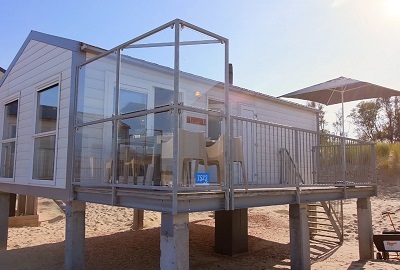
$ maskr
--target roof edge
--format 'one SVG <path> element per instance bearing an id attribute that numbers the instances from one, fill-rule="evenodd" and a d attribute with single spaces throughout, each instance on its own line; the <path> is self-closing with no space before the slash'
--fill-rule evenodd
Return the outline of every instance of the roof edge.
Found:
<path id="1" fill-rule="evenodd" d="M 263 99 L 275 102 L 289 106 L 292 106 L 308 110 L 314 112 L 319 112 L 320 110 L 308 107 L 301 104 L 289 101 L 276 97 L 259 92 L 230 84 L 229 89 L 233 91 L 244 94 L 252 95 Z M 163 72 L 172 72 L 173 70 L 167 67 L 163 66 L 143 60 L 124 55 L 128 59 L 135 62 L 136 65 L 141 65 L 145 68 L 152 68 L 158 71 Z M 182 75 L 191 79 L 199 80 L 203 82 L 209 82 L 215 85 L 217 85 L 223 88 L 225 83 L 185 72 L 182 72 Z M 84 43 L 81 43 L 81 49 L 82 51 L 94 54 L 100 54 L 106 51 L 105 49 L 88 44 Z"/>
<path id="2" fill-rule="evenodd" d="M 61 37 L 43 33 L 32 30 L 27 37 L 17 53 L 9 66 L 0 80 L 0 87 L 1 87 L 6 78 L 26 48 L 30 41 L 34 40 L 68 50 L 76 52 L 80 50 L 80 42 L 73 40 Z"/>

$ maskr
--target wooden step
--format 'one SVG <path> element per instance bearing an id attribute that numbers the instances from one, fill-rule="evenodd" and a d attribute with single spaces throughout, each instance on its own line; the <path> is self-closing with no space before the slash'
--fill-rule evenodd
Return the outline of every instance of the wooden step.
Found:
<path id="1" fill-rule="evenodd" d="M 330 232 L 335 233 L 336 236 L 336 232 L 334 230 L 324 229 L 316 227 L 309 227 L 310 230 L 317 230 L 326 232 Z"/>
<path id="2" fill-rule="evenodd" d="M 333 227 L 333 225 L 329 223 L 323 223 L 311 221 L 307 222 L 310 224 L 308 225 L 315 225 L 328 226 Z"/>
<path id="3" fill-rule="evenodd" d="M 319 213 L 326 214 L 326 212 L 324 211 L 312 210 L 308 210 L 309 213 Z"/>
<path id="4" fill-rule="evenodd" d="M 309 218 L 312 218 L 322 220 L 331 220 L 329 218 L 325 217 L 310 216 Z"/>
<path id="5" fill-rule="evenodd" d="M 336 234 L 334 235 L 321 234 L 317 233 L 311 233 L 312 236 L 318 236 L 332 238 L 338 239 L 338 236 Z"/>

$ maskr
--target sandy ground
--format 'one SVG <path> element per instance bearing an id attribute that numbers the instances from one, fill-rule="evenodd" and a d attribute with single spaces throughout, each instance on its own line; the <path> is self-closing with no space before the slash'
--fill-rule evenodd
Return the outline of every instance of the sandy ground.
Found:
<path id="1" fill-rule="evenodd" d="M 249 252 L 235 257 L 221 256 L 213 253 L 214 235 L 214 221 L 211 212 L 196 213 L 190 214 L 190 269 L 290 269 L 290 262 L 288 212 L 288 205 L 249 209 Z M 160 214 L 153 212 L 145 212 L 144 229 L 140 231 L 131 231 L 133 209 L 106 206 L 88 203 L 86 217 L 86 269 L 159 269 Z M 64 269 L 64 249 L 65 221 L 64 214 L 52 200 L 40 198 L 39 211 L 41 223 L 40 227 L 9 228 L 8 251 L 0 251 L 0 269 Z M 311 241 L 311 247 L 312 269 L 400 269 L 400 259 L 392 252 L 389 261 L 382 261 L 374 260 L 358 261 L 358 250 L 356 204 L 356 200 L 346 200 L 344 205 L 345 225 L 345 240 L 343 246 L 331 242 Z M 385 229 L 391 229 L 391 224 L 387 216 L 381 215 L 385 210 L 396 213 L 393 217 L 395 226 L 400 230 L 400 202 L 399 198 L 400 190 L 399 183 L 392 183 L 380 186 L 378 197 L 372 199 L 373 227 L 376 234 Z"/>

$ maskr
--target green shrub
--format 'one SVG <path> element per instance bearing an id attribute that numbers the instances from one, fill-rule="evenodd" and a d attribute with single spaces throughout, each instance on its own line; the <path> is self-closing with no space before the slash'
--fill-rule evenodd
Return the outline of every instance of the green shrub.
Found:
<path id="1" fill-rule="evenodd" d="M 378 170 L 388 172 L 386 173 L 392 174 L 396 174 L 400 173 L 400 143 L 389 144 L 387 143 L 380 143 L 376 144 L 376 159 Z"/>
<path id="2" fill-rule="evenodd" d="M 391 150 L 390 144 L 386 143 L 377 143 L 376 146 L 376 152 L 377 158 L 380 157 L 384 157 L 388 158 Z"/>

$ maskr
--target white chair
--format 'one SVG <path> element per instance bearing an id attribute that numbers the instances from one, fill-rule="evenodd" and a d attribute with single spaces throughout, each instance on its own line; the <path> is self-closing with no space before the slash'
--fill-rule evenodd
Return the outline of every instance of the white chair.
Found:
<path id="1" fill-rule="evenodd" d="M 179 132 L 179 153 L 178 170 L 181 174 L 182 180 L 182 184 L 186 186 L 191 184 L 191 170 L 190 168 L 191 162 L 196 161 L 194 174 L 198 172 L 198 168 L 199 162 L 203 162 L 206 171 L 208 171 L 207 159 L 206 146 L 205 136 L 204 132 L 191 132 L 186 130 L 180 129 Z M 168 159 L 171 160 L 173 159 L 173 139 L 172 139 L 162 144 L 162 154 L 161 152 L 162 162 L 165 163 Z M 166 167 L 163 164 L 163 169 Z"/>
<path id="2" fill-rule="evenodd" d="M 217 180 L 219 184 L 223 184 L 225 180 L 225 152 L 224 150 L 225 146 L 225 141 L 223 133 L 216 142 L 212 145 L 206 148 L 207 154 L 208 164 L 209 166 L 213 165 L 217 165 Z M 233 149 L 232 158 L 232 162 L 237 162 L 241 164 L 242 174 L 243 183 L 247 184 L 246 172 L 245 171 L 243 151 L 243 146 L 242 141 L 240 137 L 235 137 L 232 139 Z"/>

